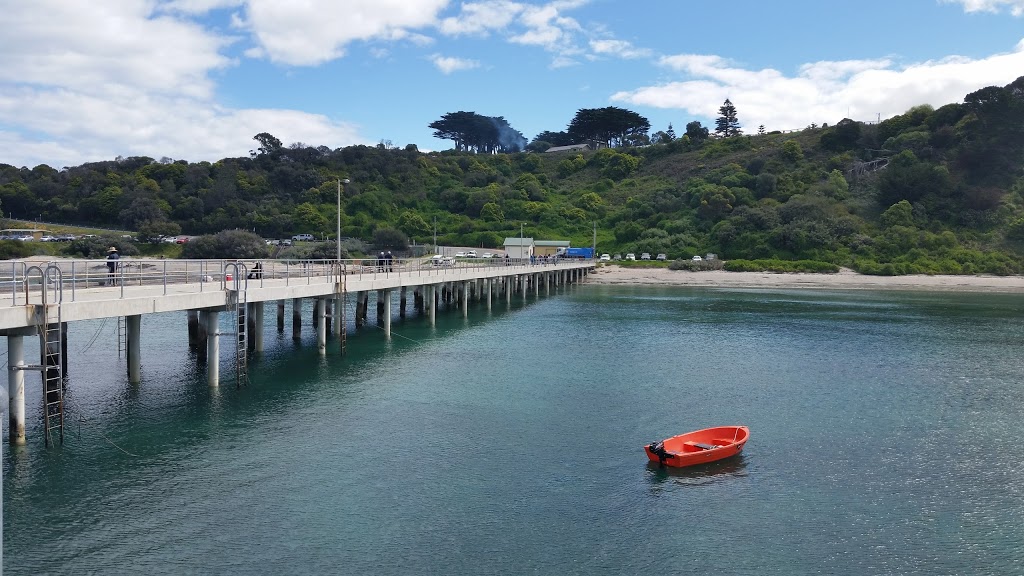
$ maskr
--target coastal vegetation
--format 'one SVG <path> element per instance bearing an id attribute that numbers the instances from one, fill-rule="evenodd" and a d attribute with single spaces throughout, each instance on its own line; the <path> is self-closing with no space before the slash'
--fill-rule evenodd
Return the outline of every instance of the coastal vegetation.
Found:
<path id="1" fill-rule="evenodd" d="M 920 106 L 878 123 L 843 121 L 785 133 L 759 128 L 755 134 L 741 134 L 742 107 L 726 100 L 713 133 L 694 120 L 678 138 L 671 126 L 648 137 L 646 119 L 629 111 L 612 108 L 579 111 L 564 131 L 544 131 L 529 143 L 502 118 L 463 112 L 449 114 L 430 126 L 457 142 L 457 150 L 423 153 L 414 145 L 353 146 L 335 149 L 298 143 L 287 146 L 270 134 L 260 133 L 251 156 L 208 162 L 132 157 L 60 168 L 0 166 L 0 204 L 5 216 L 132 230 L 140 241 L 172 234 L 205 235 L 243 229 L 264 238 L 284 238 L 304 232 L 329 241 L 335 234 L 337 193 L 341 186 L 342 236 L 372 240 L 381 229 L 399 233 L 410 242 L 439 244 L 495 248 L 511 236 L 569 240 L 575 245 L 590 246 L 596 229 L 598 252 L 666 253 L 673 260 L 713 251 L 730 266 L 806 269 L 848 267 L 867 274 L 1020 274 L 1024 242 L 1024 76 L 1005 87 L 987 87 L 942 107 Z M 580 143 L 579 137 L 599 149 L 541 153 L 551 146 Z"/>

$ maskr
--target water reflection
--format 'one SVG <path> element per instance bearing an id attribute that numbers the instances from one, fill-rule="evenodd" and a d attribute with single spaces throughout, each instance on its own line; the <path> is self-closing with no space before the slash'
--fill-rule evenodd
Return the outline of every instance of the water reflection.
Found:
<path id="1" fill-rule="evenodd" d="M 647 479 L 653 487 L 657 487 L 668 482 L 675 484 L 694 486 L 699 486 L 746 476 L 746 461 L 743 453 L 719 461 L 706 464 L 679 468 L 664 466 L 658 463 L 649 461 L 647 465 Z"/>

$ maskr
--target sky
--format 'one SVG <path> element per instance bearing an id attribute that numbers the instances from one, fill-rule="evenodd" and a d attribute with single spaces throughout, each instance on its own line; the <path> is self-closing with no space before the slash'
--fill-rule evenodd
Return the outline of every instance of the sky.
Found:
<path id="1" fill-rule="evenodd" d="M 417 145 L 421 151 L 450 149 L 452 141 L 436 139 L 428 125 L 450 111 L 503 117 L 530 140 L 543 130 L 563 131 L 579 109 L 615 106 L 635 111 L 651 121 L 651 134 L 672 125 L 678 135 L 694 119 L 711 128 L 725 98 L 732 100 L 744 132 L 797 129 L 848 118 L 863 121 L 885 119 L 920 104 L 945 105 L 981 87 L 1006 85 L 1024 73 L 1024 0 L 532 0 L 361 0 L 0 0 L 0 163 L 32 167 L 43 163 L 56 168 L 135 155 L 198 162 L 246 155 L 258 146 L 252 136 L 266 131 L 284 142 L 335 148 L 359 144 Z"/>

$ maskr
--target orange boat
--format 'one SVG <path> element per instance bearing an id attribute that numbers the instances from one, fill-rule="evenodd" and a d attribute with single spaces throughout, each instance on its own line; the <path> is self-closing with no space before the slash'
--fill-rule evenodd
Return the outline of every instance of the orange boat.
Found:
<path id="1" fill-rule="evenodd" d="M 740 452 L 749 438 L 749 429 L 745 426 L 724 426 L 699 430 L 672 437 L 662 441 L 652 443 L 644 447 L 648 457 L 651 461 L 674 467 L 683 467 L 708 463 L 733 456 Z"/>

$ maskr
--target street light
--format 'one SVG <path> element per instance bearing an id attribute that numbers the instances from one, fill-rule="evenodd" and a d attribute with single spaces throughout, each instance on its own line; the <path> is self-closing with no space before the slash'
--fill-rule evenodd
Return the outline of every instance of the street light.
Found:
<path id="1" fill-rule="evenodd" d="M 338 264 L 340 267 L 341 253 L 340 237 L 341 231 L 341 204 L 342 184 L 350 184 L 350 179 L 338 179 L 337 194 L 337 217 L 336 240 L 336 259 L 338 260 Z"/>

